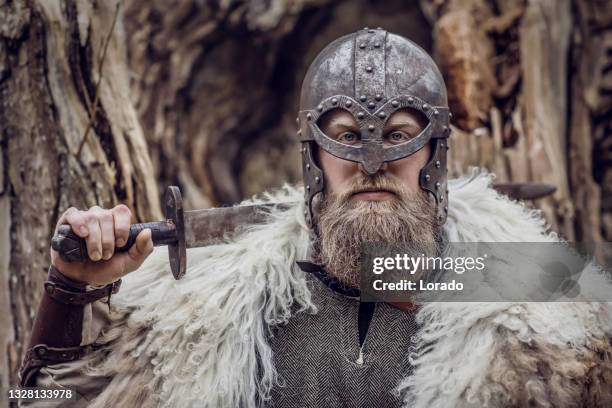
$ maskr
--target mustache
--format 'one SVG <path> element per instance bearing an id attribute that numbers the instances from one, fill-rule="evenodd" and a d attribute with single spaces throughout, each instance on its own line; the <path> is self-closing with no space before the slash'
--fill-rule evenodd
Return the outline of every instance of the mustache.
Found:
<path id="1" fill-rule="evenodd" d="M 359 193 L 375 191 L 385 191 L 393 194 L 403 199 L 407 195 L 405 187 L 398 181 L 389 176 L 385 175 L 376 174 L 373 176 L 368 176 L 362 175 L 352 181 L 346 190 L 338 196 L 339 202 L 344 202 L 350 199 L 354 195 Z"/>

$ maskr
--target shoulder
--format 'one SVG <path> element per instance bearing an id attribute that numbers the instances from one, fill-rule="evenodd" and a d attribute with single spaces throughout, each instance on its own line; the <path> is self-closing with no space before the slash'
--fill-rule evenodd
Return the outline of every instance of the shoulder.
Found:
<path id="1" fill-rule="evenodd" d="M 445 230 L 451 242 L 475 242 L 479 241 L 490 242 L 536 242 L 552 240 L 556 239 L 554 234 L 548 233 L 548 227 L 539 210 L 529 208 L 523 203 L 512 200 L 506 196 L 499 193 L 492 187 L 495 175 L 474 168 L 469 176 L 449 180 L 449 212 Z"/>
<path id="2" fill-rule="evenodd" d="M 180 281 L 174 280 L 169 268 L 167 251 L 163 248 L 156 249 L 142 267 L 125 278 L 120 292 L 113 298 L 114 306 L 124 318 L 115 322 L 119 336 L 112 345 L 114 360 L 105 363 L 105 369 L 115 376 L 111 387 L 126 388 L 133 382 L 122 381 L 123 377 L 148 375 L 147 383 L 168 384 L 168 392 L 162 399 L 172 405 L 185 405 L 185 398 L 201 398 L 200 406 L 244 406 L 252 404 L 250 391 L 261 374 L 266 380 L 261 389 L 271 387 L 274 376 L 267 338 L 270 325 L 287 321 L 294 311 L 312 307 L 311 297 L 303 274 L 294 262 L 305 257 L 308 244 L 308 230 L 303 223 L 301 191 L 288 187 L 279 192 L 267 195 L 263 200 L 288 203 L 286 207 L 273 209 L 266 224 L 246 226 L 240 234 L 217 245 L 187 250 L 187 273 Z M 245 356 L 262 355 L 263 362 Z M 205 395 L 193 391 L 198 389 L 210 390 Z M 135 373 L 133 367 L 144 367 Z M 261 202 L 260 198 L 247 203 Z M 184 372 L 192 373 L 185 379 Z"/>
<path id="3" fill-rule="evenodd" d="M 486 303 L 440 303 L 426 303 L 417 315 L 424 328 L 419 335 L 419 344 L 425 352 L 416 354 L 414 375 L 404 380 L 399 389 L 407 391 L 407 400 L 415 406 L 461 406 L 470 401 L 489 406 L 557 406 L 561 407 L 588 406 L 598 407 L 611 406 L 612 395 L 609 386 L 612 380 L 612 303 L 601 302 L 545 303 L 490 302 Z M 445 229 L 451 242 L 558 242 L 560 238 L 550 232 L 539 211 L 531 209 L 498 193 L 492 187 L 493 175 L 483 172 L 474 172 L 470 176 L 449 181 L 449 217 Z M 588 264 L 582 276 L 595 282 L 599 277 L 593 264 Z M 507 279 L 519 279 L 521 273 L 511 266 L 506 272 L 511 275 Z M 609 294 L 593 293 L 589 299 L 608 299 Z M 595 288 L 604 286 L 592 284 Z"/>
<path id="4" fill-rule="evenodd" d="M 265 203 L 284 204 L 279 206 L 272 207 L 265 223 L 241 226 L 239 233 L 217 244 L 199 248 L 192 248 L 187 250 L 187 272 L 181 280 L 177 281 L 172 278 L 168 261 L 168 253 L 165 247 L 157 248 L 140 269 L 125 277 L 120 296 L 117 296 L 117 302 L 145 307 L 149 304 L 158 304 L 161 298 L 166 303 L 178 298 L 192 298 L 191 303 L 206 303 L 209 298 L 237 290 L 260 291 L 262 295 L 271 290 L 270 282 L 283 282 L 288 285 L 296 285 L 299 275 L 299 268 L 295 267 L 295 261 L 305 258 L 309 240 L 308 230 L 301 215 L 302 201 L 302 190 L 285 185 L 283 189 L 242 202 L 237 205 L 245 205 Z"/>

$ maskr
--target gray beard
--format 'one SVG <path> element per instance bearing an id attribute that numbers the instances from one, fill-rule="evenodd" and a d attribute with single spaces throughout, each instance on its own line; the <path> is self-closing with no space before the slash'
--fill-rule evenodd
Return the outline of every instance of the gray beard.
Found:
<path id="1" fill-rule="evenodd" d="M 317 222 L 318 241 L 315 246 L 314 254 L 315 262 L 324 266 L 327 271 L 349 286 L 359 287 L 360 277 L 361 247 L 365 243 L 400 244 L 415 255 L 435 256 L 438 252 L 440 237 L 439 228 L 435 226 L 435 205 L 428 199 L 426 191 L 420 190 L 416 193 L 407 190 L 399 183 L 384 176 L 376 176 L 372 178 L 364 178 L 354 183 L 354 188 L 341 196 L 330 195 L 323 200 Z M 358 201 L 350 200 L 351 192 L 367 186 L 385 187 L 396 193 L 396 199 L 381 201 Z"/>

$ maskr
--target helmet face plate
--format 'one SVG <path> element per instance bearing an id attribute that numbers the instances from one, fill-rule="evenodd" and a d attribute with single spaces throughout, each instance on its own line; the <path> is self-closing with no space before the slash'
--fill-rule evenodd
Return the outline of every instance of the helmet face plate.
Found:
<path id="1" fill-rule="evenodd" d="M 360 163 L 363 171 L 370 176 L 376 174 L 385 163 L 408 157 L 429 143 L 432 147 L 431 158 L 421 171 L 419 179 L 421 188 L 431 193 L 435 199 L 438 225 L 446 220 L 446 155 L 450 114 L 447 103 L 445 85 L 433 60 L 419 47 L 408 40 L 380 29 L 374 30 L 365 29 L 334 41 L 322 51 L 311 65 L 303 83 L 298 121 L 299 127 L 298 135 L 302 143 L 303 167 L 306 201 L 305 219 L 312 228 L 317 205 L 312 201 L 324 191 L 324 174 L 314 160 L 314 149 L 319 147 L 338 158 Z M 388 120 L 395 112 L 407 108 L 420 112 L 427 118 L 428 124 L 417 136 L 407 142 L 396 145 L 386 146 L 383 131 Z M 358 124 L 361 136 L 361 145 L 344 144 L 328 136 L 319 128 L 318 121 L 324 114 L 337 108 L 349 112 Z"/>

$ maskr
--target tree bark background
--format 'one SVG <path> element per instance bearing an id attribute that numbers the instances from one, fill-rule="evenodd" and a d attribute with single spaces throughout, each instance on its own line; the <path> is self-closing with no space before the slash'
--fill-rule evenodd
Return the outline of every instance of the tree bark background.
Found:
<path id="1" fill-rule="evenodd" d="M 48 244 L 57 216 L 71 204 L 81 208 L 125 202 L 134 210 L 135 221 L 159 218 L 159 192 L 169 184 L 180 184 L 188 208 L 231 204 L 258 192 L 301 180 L 295 120 L 302 76 L 317 52 L 335 38 L 365 26 L 380 26 L 414 40 L 434 55 L 446 79 L 453 118 L 450 157 L 450 174 L 461 175 L 473 164 L 496 172 L 498 181 L 543 181 L 556 185 L 557 193 L 532 204 L 542 209 L 552 228 L 571 240 L 591 241 L 612 240 L 612 12 L 607 1 L 601 0 L 283 0 L 123 0 L 115 19 L 117 0 L 0 0 L 0 308 L 11 312 L 0 314 L 0 388 L 14 382 L 48 264 Z M 78 150 L 86 133 L 87 137 L 80 155 Z"/>
<path id="2" fill-rule="evenodd" d="M 110 31 L 115 13 L 115 1 L 93 2 L 78 0 L 47 0 L 37 1 L 0 1 L 0 164 L 0 308 L 0 388 L 17 382 L 16 374 L 26 344 L 49 261 L 49 244 L 57 217 L 71 205 L 84 209 L 94 205 L 110 206 L 121 201 L 129 205 L 136 215 L 134 221 L 161 217 L 153 170 L 138 118 L 129 97 L 129 81 L 124 38 L 120 22 L 116 30 Z M 102 47 L 109 38 L 104 65 L 100 70 Z M 80 153 L 79 148 L 86 133 L 90 133 Z M 96 92 L 96 84 L 101 74 L 102 80 Z"/>

